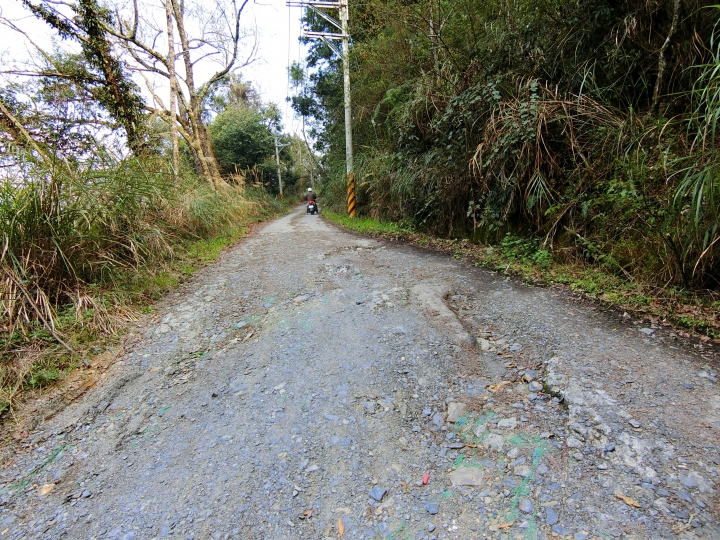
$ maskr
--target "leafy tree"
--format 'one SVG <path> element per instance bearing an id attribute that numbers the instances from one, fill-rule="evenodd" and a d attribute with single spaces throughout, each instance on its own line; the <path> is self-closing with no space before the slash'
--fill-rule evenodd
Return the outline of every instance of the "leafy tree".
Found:
<path id="1" fill-rule="evenodd" d="M 208 119 L 211 113 L 218 114 L 231 107 L 244 108 L 260 111 L 264 108 L 259 94 L 253 86 L 251 82 L 247 81 L 239 74 L 230 73 L 223 78 L 212 90 L 206 97 L 206 112 Z"/>
<path id="2" fill-rule="evenodd" d="M 81 55 L 44 55 L 46 66 L 40 73 L 43 77 L 61 80 L 80 89 L 82 94 L 89 94 L 124 128 L 130 148 L 137 152 L 142 149 L 144 142 L 143 102 L 138 88 L 131 79 L 126 66 L 113 51 L 111 42 L 106 27 L 113 24 L 112 12 L 94 0 L 79 0 L 77 4 L 69 4 L 74 16 L 68 17 L 58 10 L 55 2 L 22 0 L 24 5 L 37 17 L 56 30 L 61 38 L 74 40 L 81 45 Z M 11 23 L 7 21 L 8 26 L 20 30 Z"/>
<path id="3" fill-rule="evenodd" d="M 230 174 L 251 169 L 255 166 L 262 164 L 275 154 L 274 136 L 268 125 L 266 117 L 259 111 L 249 108 L 232 106 L 219 113 L 210 126 L 213 148 L 223 174 Z"/>

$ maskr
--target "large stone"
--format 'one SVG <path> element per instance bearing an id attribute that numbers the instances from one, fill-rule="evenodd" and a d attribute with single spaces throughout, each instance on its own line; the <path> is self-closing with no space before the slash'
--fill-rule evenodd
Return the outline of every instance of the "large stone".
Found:
<path id="1" fill-rule="evenodd" d="M 369 495 L 370 497 L 376 501 L 380 502 L 384 496 L 387 492 L 387 489 L 384 488 L 376 485 L 370 490 Z"/>
<path id="2" fill-rule="evenodd" d="M 531 381 L 528 386 L 528 390 L 532 393 L 538 393 L 542 391 L 543 390 L 543 386 L 540 382 L 536 381 Z"/>
<path id="3" fill-rule="evenodd" d="M 553 525 L 557 524 L 558 520 L 558 515 L 554 508 L 548 506 L 545 510 L 546 514 L 545 521 L 545 523 L 552 526 Z"/>
<path id="4" fill-rule="evenodd" d="M 520 511 L 526 514 L 529 514 L 533 512 L 533 505 L 530 499 L 526 498 L 522 498 L 519 502 L 519 507 Z"/>
<path id="5" fill-rule="evenodd" d="M 680 476 L 679 479 L 682 484 L 688 488 L 698 488 L 701 493 L 707 493 L 712 491 L 710 484 L 705 478 L 696 472 L 692 471 L 686 476 Z"/>
<path id="6" fill-rule="evenodd" d="M 449 476 L 453 486 L 479 486 L 484 484 L 484 474 L 483 470 L 475 467 L 461 467 L 449 474 Z"/>
<path id="7" fill-rule="evenodd" d="M 497 452 L 501 452 L 504 444 L 504 440 L 501 435 L 496 434 L 492 433 L 485 437 L 482 443 L 484 448 L 496 451 Z"/>
<path id="8" fill-rule="evenodd" d="M 478 338 L 478 342 L 480 346 L 482 351 L 489 351 L 493 349 L 492 343 L 490 341 L 483 338 Z"/>
<path id="9" fill-rule="evenodd" d="M 570 448 L 581 448 L 584 446 L 582 442 L 577 438 L 573 436 L 569 436 L 566 441 L 566 445 Z"/>
<path id="10" fill-rule="evenodd" d="M 448 404 L 447 422 L 452 423 L 456 422 L 465 412 L 468 406 L 464 403 L 452 402 Z"/>
<path id="11" fill-rule="evenodd" d="M 518 422 L 516 418 L 512 417 L 514 418 L 508 418 L 500 420 L 497 424 L 499 428 L 510 429 L 514 429 L 517 425 Z"/>

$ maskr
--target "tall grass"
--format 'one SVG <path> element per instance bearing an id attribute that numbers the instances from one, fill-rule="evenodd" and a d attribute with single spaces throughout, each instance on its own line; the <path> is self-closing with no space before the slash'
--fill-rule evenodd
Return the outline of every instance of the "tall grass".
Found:
<path id="1" fill-rule="evenodd" d="M 689 224 L 688 231 L 682 240 L 683 253 L 690 264 L 693 276 L 712 275 L 716 286 L 720 281 L 720 264 L 715 256 L 720 246 L 720 145 L 720 56 L 720 32 L 717 25 L 710 41 L 712 61 L 700 67 L 700 74 L 691 94 L 693 106 L 689 116 L 690 143 L 690 164 L 676 193 L 675 202 L 681 213 L 685 215 Z"/>
<path id="2" fill-rule="evenodd" d="M 100 150 L 91 162 L 29 160 L 7 170 L 0 180 L 0 313 L 0 409 L 9 407 L 24 388 L 54 378 L 37 376 L 39 372 L 48 373 L 48 355 L 59 354 L 72 357 L 77 345 L 63 333 L 64 328 L 86 328 L 99 335 L 113 333 L 119 323 L 134 317 L 136 311 L 124 299 L 138 276 L 159 274 L 177 258 L 185 257 L 188 243 L 221 235 L 236 235 L 241 225 L 258 218 L 272 206 L 270 199 L 254 188 L 226 186 L 217 191 L 190 176 L 183 177 L 176 184 L 166 162 L 158 158 L 116 159 Z M 62 352 L 50 353 L 48 347 Z"/>
<path id="3" fill-rule="evenodd" d="M 438 111 L 432 119 L 424 118 L 415 98 L 405 103 L 407 122 L 396 130 L 410 141 L 399 151 L 381 147 L 366 147 L 358 155 L 356 165 L 358 207 L 362 214 L 381 220 L 409 220 L 420 230 L 449 237 L 466 236 L 485 243 L 500 243 L 508 231 L 525 238 L 535 237 L 559 262 L 600 266 L 618 276 L 659 286 L 677 285 L 689 290 L 714 289 L 720 284 L 720 169 L 718 158 L 718 121 L 720 117 L 720 48 L 714 40 L 715 61 L 705 66 L 694 91 L 695 110 L 691 118 L 679 117 L 671 122 L 650 113 L 640 114 L 605 104 L 588 95 L 573 95 L 531 78 L 516 78 L 499 86 L 480 82 L 448 100 L 432 96 Z M 338 174 L 338 180 L 331 184 L 330 195 L 344 202 L 344 175 Z M 420 142 L 410 137 L 422 130 L 425 134 Z M 687 133 L 688 122 L 695 132 Z"/>

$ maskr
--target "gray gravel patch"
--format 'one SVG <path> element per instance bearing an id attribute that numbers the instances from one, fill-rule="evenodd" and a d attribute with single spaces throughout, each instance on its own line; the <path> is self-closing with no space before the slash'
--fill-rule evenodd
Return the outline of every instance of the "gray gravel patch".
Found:
<path id="1" fill-rule="evenodd" d="M 600 314 L 556 291 L 530 288 L 447 257 L 341 232 L 316 217 L 297 212 L 270 224 L 232 249 L 159 305 L 160 316 L 146 318 L 135 332 L 141 336 L 96 389 L 33 432 L 1 475 L 0 531 L 6 538 L 159 538 L 264 539 L 337 538 L 341 522 L 345 538 L 497 538 L 718 538 L 717 481 L 720 468 L 716 444 L 720 431 L 716 352 L 709 343 L 692 347 L 646 321 L 641 325 Z"/>

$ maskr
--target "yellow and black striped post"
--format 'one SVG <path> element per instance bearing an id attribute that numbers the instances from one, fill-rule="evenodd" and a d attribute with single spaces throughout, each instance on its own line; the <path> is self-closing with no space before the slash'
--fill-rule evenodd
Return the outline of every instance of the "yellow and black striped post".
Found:
<path id="1" fill-rule="evenodd" d="M 354 218 L 356 214 L 355 187 L 354 174 L 349 174 L 347 184 L 347 203 L 348 215 L 352 218 Z"/>

